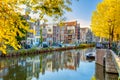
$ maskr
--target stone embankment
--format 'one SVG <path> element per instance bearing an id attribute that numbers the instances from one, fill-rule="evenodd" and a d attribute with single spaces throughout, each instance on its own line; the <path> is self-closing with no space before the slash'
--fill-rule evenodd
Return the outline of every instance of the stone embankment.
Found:
<path id="1" fill-rule="evenodd" d="M 96 63 L 104 67 L 105 67 L 105 71 L 109 73 L 118 73 L 114 60 L 114 56 L 113 58 L 112 54 L 115 54 L 111 52 L 113 51 L 104 49 L 98 49 L 96 53 Z"/>
<path id="2" fill-rule="evenodd" d="M 48 53 L 54 51 L 61 51 L 66 50 L 77 49 L 81 49 L 85 48 L 94 47 L 94 44 L 83 44 L 79 46 L 62 47 L 60 48 L 39 48 L 41 49 L 37 48 L 28 49 L 24 49 L 17 51 L 9 51 L 5 56 L 4 54 L 0 55 L 0 57 L 9 57 L 20 56 L 24 56 L 28 55 L 35 54 Z"/>
<path id="3" fill-rule="evenodd" d="M 96 56 L 96 66 L 97 64 L 96 69 L 97 67 L 96 71 L 96 75 L 97 79 L 101 80 L 105 80 L 103 79 L 108 80 L 120 80 L 120 76 L 119 78 L 120 72 L 120 67 L 119 63 L 120 65 L 120 60 L 118 56 L 111 50 L 107 49 L 97 49 Z M 104 74 L 99 74 L 102 73 Z"/>

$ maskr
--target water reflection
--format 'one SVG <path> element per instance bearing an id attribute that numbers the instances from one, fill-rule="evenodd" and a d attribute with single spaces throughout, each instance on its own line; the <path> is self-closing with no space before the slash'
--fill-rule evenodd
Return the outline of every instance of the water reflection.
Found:
<path id="1" fill-rule="evenodd" d="M 85 80 L 90 80 L 90 78 L 94 73 L 94 62 L 91 62 L 91 59 L 90 62 L 87 60 L 85 54 L 89 52 L 93 52 L 96 50 L 93 48 L 89 48 L 91 49 L 75 50 L 63 51 L 59 52 L 55 52 L 47 54 L 38 55 L 34 56 L 23 57 L 19 58 L 1 59 L 0 60 L 0 80 L 80 80 L 78 79 Z M 49 76 L 48 77 L 48 73 L 50 75 L 54 75 L 54 78 Z M 67 78 L 71 76 L 73 77 L 69 78 Z"/>

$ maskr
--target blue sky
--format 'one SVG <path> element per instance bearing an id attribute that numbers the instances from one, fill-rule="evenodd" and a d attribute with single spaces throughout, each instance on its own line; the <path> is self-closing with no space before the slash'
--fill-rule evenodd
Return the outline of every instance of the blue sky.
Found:
<path id="1" fill-rule="evenodd" d="M 72 12 L 66 12 L 65 16 L 66 16 L 68 20 L 78 20 L 79 23 L 80 21 L 81 27 L 89 27 L 90 26 L 92 13 L 96 8 L 97 4 L 103 0 L 83 0 L 75 1 L 77 0 L 72 0 L 72 6 L 71 4 Z"/>
<path id="2" fill-rule="evenodd" d="M 72 5 L 69 6 L 72 8 L 72 12 L 65 12 L 65 15 L 64 15 L 67 19 L 67 21 L 71 21 L 76 20 L 80 23 L 80 27 L 90 27 L 91 23 L 92 12 L 97 9 L 96 8 L 96 7 L 98 3 L 102 1 L 103 0 L 82 0 L 76 1 L 78 0 L 72 0 Z M 53 19 L 47 16 L 45 17 L 48 19 L 48 23 L 51 24 L 55 22 L 52 20 Z M 39 15 L 33 14 L 30 15 L 34 17 L 34 18 L 38 18 Z"/>

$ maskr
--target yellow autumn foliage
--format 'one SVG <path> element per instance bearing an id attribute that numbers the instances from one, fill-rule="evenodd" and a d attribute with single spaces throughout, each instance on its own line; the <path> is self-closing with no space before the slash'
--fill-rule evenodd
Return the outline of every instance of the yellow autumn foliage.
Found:
<path id="1" fill-rule="evenodd" d="M 20 49 L 20 44 L 19 46 L 17 39 L 16 41 L 17 32 L 20 36 L 21 37 L 26 36 L 19 30 L 20 28 L 25 30 L 28 31 L 29 27 L 24 25 L 23 24 L 24 20 L 21 20 L 20 18 L 20 14 L 15 11 L 15 7 L 16 7 L 15 5 L 17 0 L 3 0 L 1 1 L 0 2 L 0 51 L 2 51 L 2 53 L 6 54 L 6 49 L 8 44 L 9 45 L 13 47 L 14 47 L 17 51 L 19 47 Z"/>
<path id="2" fill-rule="evenodd" d="M 19 47 L 20 49 L 20 45 L 19 45 L 17 40 L 16 37 L 18 33 L 20 37 L 22 37 L 26 35 L 24 34 L 20 31 L 20 29 L 24 29 L 26 31 L 35 32 L 30 30 L 29 31 L 29 27 L 24 25 L 25 20 L 21 20 L 20 16 L 21 14 L 22 13 L 18 13 L 23 10 L 23 9 L 18 6 L 22 5 L 26 5 L 27 9 L 26 7 L 26 14 L 29 15 L 31 11 L 37 13 L 37 11 L 40 15 L 39 18 L 43 18 L 45 16 L 43 15 L 51 16 L 55 18 L 59 17 L 57 16 L 61 16 L 63 15 L 65 10 L 70 11 L 72 11 L 70 10 L 72 9 L 67 6 L 71 4 L 71 0 L 0 0 L 0 51 L 5 54 L 6 54 L 6 49 L 8 44 L 9 45 L 13 47 L 14 47 L 17 51 Z"/>
<path id="3" fill-rule="evenodd" d="M 93 12 L 91 26 L 93 32 L 96 36 L 103 37 L 108 39 L 108 38 L 112 40 L 110 41 L 117 40 L 118 36 L 116 35 L 120 35 L 120 0 L 103 0 L 102 2 L 97 5 L 97 7 L 96 11 Z"/>

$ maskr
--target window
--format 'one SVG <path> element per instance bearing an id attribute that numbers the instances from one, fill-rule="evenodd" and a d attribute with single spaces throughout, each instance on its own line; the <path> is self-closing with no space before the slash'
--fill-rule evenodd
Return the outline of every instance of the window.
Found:
<path id="1" fill-rule="evenodd" d="M 36 42 L 39 42 L 39 38 L 36 38 Z"/>
<path id="2" fill-rule="evenodd" d="M 51 29 L 48 29 L 49 32 L 51 32 Z"/>
<path id="3" fill-rule="evenodd" d="M 68 30 L 68 34 L 73 34 L 74 32 L 74 30 Z"/>

